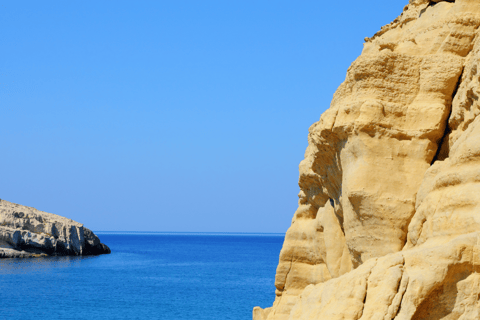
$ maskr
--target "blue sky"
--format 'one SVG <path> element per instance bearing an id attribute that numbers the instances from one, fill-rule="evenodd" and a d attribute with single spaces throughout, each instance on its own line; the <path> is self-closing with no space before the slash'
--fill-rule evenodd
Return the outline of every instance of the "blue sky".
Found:
<path id="1" fill-rule="evenodd" d="M 347 68 L 361 52 L 364 38 L 373 34 L 400 14 L 407 1 L 249 1 L 182 0 L 178 1 L 4 1 L 0 3 L 0 115 L 1 167 L 0 198 L 72 218 L 94 230 L 117 231 L 254 232 L 285 232 L 297 207 L 298 167 L 307 145 L 308 129 L 328 107 L 335 90 L 345 78 Z"/>

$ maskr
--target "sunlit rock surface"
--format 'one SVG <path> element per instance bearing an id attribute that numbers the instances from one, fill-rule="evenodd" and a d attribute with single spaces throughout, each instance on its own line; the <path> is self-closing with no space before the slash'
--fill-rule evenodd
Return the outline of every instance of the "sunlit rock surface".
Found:
<path id="1" fill-rule="evenodd" d="M 37 210 L 37 209 L 16 204 L 4 200 L 0 200 L 0 258 L 16 258 L 33 257 L 55 255 L 94 255 L 110 253 L 110 249 L 105 244 L 101 243 L 98 237 L 90 230 L 86 228 L 81 224 L 72 220 L 53 214 Z"/>
<path id="2" fill-rule="evenodd" d="M 276 300 L 271 308 L 263 309 L 256 307 L 253 312 L 253 320 L 321 319 L 480 319 L 480 125 L 479 85 L 480 39 L 480 0 L 437 1 L 411 0 L 401 15 L 371 38 L 366 38 L 363 52 L 348 70 L 346 78 L 335 94 L 330 107 L 310 129 L 305 159 L 300 164 L 299 205 L 285 238 L 276 273 Z"/>

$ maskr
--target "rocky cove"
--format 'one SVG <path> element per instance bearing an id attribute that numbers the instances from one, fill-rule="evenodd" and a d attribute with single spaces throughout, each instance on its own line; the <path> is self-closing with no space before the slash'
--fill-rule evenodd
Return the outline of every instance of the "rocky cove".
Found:
<path id="1" fill-rule="evenodd" d="M 12 203 L 4 200 L 0 200 L 0 258 L 19 258 L 49 256 L 64 256 L 71 255 L 75 256 L 86 255 L 94 255 L 111 253 L 108 246 L 100 242 L 100 240 L 90 229 L 86 228 L 81 224 L 70 219 L 50 213 L 40 211 L 34 208 Z"/>

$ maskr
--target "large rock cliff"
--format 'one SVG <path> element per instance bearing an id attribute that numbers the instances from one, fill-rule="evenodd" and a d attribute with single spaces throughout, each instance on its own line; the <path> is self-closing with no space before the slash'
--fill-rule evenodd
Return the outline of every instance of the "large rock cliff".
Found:
<path id="1" fill-rule="evenodd" d="M 349 68 L 345 80 L 335 94 L 330 107 L 310 129 L 305 159 L 300 164 L 299 205 L 285 238 L 276 273 L 276 300 L 271 308 L 263 309 L 256 307 L 253 312 L 253 320 L 320 319 L 480 319 L 480 116 L 480 69 L 480 0 L 435 1 L 411 0 L 401 15 L 370 38 L 366 38 L 362 54 Z"/>
<path id="2" fill-rule="evenodd" d="M 16 258 L 46 256 L 71 255 L 95 255 L 99 254 L 110 253 L 110 249 L 105 244 L 101 243 L 98 237 L 90 230 L 86 228 L 81 224 L 70 219 L 66 218 L 50 213 L 40 211 L 34 208 L 15 204 L 4 200 L 0 200 L 0 258 Z"/>

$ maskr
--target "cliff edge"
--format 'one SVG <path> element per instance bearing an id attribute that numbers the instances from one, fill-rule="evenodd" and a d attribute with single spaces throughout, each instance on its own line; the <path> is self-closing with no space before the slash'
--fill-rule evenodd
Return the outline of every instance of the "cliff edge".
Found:
<path id="1" fill-rule="evenodd" d="M 86 228 L 81 224 L 70 219 L 66 218 L 50 213 L 40 211 L 34 208 L 15 204 L 4 200 L 0 200 L 0 258 L 17 258 L 47 256 L 84 255 L 94 255 L 110 253 L 110 249 L 105 244 L 101 243 L 98 237 L 90 230 Z"/>
<path id="2" fill-rule="evenodd" d="M 305 159 L 300 163 L 299 204 L 281 250 L 275 281 L 276 298 L 271 308 L 253 310 L 253 320 L 336 319 L 424 319 L 480 319 L 480 116 L 480 72 L 480 0 L 435 1 L 411 0 L 401 15 L 370 38 L 366 38 L 363 51 L 347 71 L 346 79 L 336 91 L 330 107 L 310 129 Z"/>

